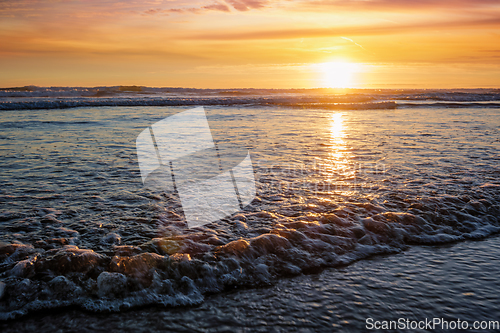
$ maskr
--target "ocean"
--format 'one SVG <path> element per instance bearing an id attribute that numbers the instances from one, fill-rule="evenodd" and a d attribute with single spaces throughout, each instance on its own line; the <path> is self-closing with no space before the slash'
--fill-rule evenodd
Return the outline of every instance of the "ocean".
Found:
<path id="1" fill-rule="evenodd" d="M 2 331 L 113 331 L 287 331 L 366 331 L 368 317 L 376 321 L 433 319 L 498 321 L 498 273 L 500 213 L 500 89 L 444 90 L 212 89 L 125 87 L 41 87 L 0 89 L 0 311 Z M 157 179 L 143 185 L 137 154 L 136 139 L 147 127 L 202 105 L 217 152 L 219 164 L 207 157 L 213 151 L 202 148 L 179 162 L 174 187 Z M 199 182 L 236 167 L 248 155 L 251 161 L 256 193 L 247 203 L 239 192 L 240 209 L 204 225 L 191 226 L 181 199 L 183 172 Z"/>

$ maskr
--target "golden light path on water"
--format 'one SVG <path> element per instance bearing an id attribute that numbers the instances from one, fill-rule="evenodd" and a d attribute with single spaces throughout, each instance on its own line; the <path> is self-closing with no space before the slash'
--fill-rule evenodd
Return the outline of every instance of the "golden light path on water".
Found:
<path id="1" fill-rule="evenodd" d="M 320 167 L 322 168 L 321 172 L 325 178 L 325 182 L 329 183 L 330 191 L 346 196 L 353 194 L 352 181 L 355 180 L 356 175 L 356 171 L 353 164 L 353 156 L 345 140 L 349 130 L 348 126 L 344 122 L 345 114 L 341 112 L 337 112 L 332 114 L 329 118 L 329 141 L 327 145 L 329 148 L 326 158 Z"/>

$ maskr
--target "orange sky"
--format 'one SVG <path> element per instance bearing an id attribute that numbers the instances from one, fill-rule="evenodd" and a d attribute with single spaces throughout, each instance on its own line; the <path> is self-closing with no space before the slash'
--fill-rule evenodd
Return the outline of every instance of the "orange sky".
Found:
<path id="1" fill-rule="evenodd" d="M 324 72 L 331 71 L 330 76 L 341 75 L 335 71 L 345 65 L 353 65 L 346 85 L 363 88 L 421 88 L 500 87 L 500 2 L 496 0 L 395 0 L 311 0 L 231 0 L 185 1 L 41 0 L 0 1 L 0 87 L 32 85 L 58 86 L 134 85 L 215 88 L 255 87 L 260 88 L 309 88 L 329 85 Z M 334 66 L 317 65 L 324 63 L 338 64 Z"/>

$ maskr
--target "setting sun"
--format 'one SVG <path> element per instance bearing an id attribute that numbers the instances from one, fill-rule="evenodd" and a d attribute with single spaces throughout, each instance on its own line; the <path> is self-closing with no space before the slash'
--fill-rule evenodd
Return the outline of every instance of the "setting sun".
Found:
<path id="1" fill-rule="evenodd" d="M 354 82 L 354 77 L 357 72 L 359 72 L 360 66 L 361 65 L 357 64 L 341 61 L 333 62 L 322 63 L 318 65 L 318 68 L 321 73 L 322 77 L 322 83 L 321 85 L 327 88 L 350 88 L 356 86 L 356 82 Z"/>

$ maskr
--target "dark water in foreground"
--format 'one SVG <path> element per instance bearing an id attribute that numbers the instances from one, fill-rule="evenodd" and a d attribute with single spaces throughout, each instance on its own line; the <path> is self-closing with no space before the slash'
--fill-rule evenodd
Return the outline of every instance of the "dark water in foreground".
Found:
<path id="1" fill-rule="evenodd" d="M 452 321 L 459 319 L 472 325 L 474 321 L 498 321 L 498 303 L 500 296 L 498 277 L 500 273 L 500 239 L 496 237 L 481 241 L 468 241 L 451 245 L 439 246 L 414 247 L 402 253 L 386 256 L 379 256 L 355 263 L 348 267 L 327 269 L 319 273 L 280 280 L 272 287 L 232 291 L 210 296 L 200 306 L 172 309 L 154 307 L 110 314 L 96 314 L 74 310 L 57 310 L 36 315 L 23 320 L 0 324 L 2 332 L 34 331 L 39 332 L 83 332 L 87 331 L 106 332 L 114 331 L 137 332 L 355 332 L 367 331 L 365 319 L 372 318 L 379 321 L 405 319 L 415 321 L 436 318 Z M 436 325 L 434 332 L 447 331 Z M 498 330 L 486 329 L 471 331 L 493 332 Z M 413 332 L 423 332 L 429 330 L 409 330 Z"/>
<path id="2" fill-rule="evenodd" d="M 1 174 L 0 186 L 0 319 L 22 318 L 16 325 L 28 325 L 38 310 L 79 308 L 62 322 L 90 316 L 77 311 L 92 311 L 98 320 L 128 322 L 132 331 L 142 327 L 130 323 L 175 313 L 175 324 L 219 327 L 227 319 L 230 326 L 279 324 L 284 328 L 302 324 L 317 328 L 335 325 L 357 325 L 368 309 L 379 311 L 372 299 L 378 299 L 384 315 L 399 302 L 414 316 L 433 310 L 447 314 L 462 313 L 493 319 L 486 288 L 498 281 L 492 269 L 498 250 L 493 239 L 475 243 L 462 243 L 455 246 L 488 244 L 479 260 L 475 250 L 451 251 L 412 247 L 486 238 L 500 232 L 500 109 L 492 107 L 456 108 L 430 107 L 334 111 L 327 108 L 266 107 L 254 106 L 239 107 L 215 106 L 206 110 L 213 137 L 221 152 L 249 150 L 254 168 L 257 197 L 240 212 L 201 227 L 188 229 L 177 193 L 143 187 L 136 159 L 135 138 L 148 126 L 188 107 L 115 107 L 2 111 L 0 123 Z M 432 275 L 430 265 L 439 271 L 451 261 L 474 267 L 480 285 L 461 267 L 458 275 Z M 459 289 L 463 303 L 444 296 L 458 284 L 464 286 Z M 204 167 L 206 159 L 193 155 L 190 166 Z M 394 254 L 407 251 L 381 260 L 364 260 L 374 254 Z M 454 283 L 443 289 L 434 283 L 444 279 Z M 294 276 L 329 268 L 320 275 Z M 288 297 L 277 297 L 278 289 L 289 290 Z M 230 309 L 234 315 L 226 317 L 220 309 Z M 353 268 L 334 269 L 357 261 Z M 249 288 L 234 294 L 227 292 L 236 288 Z M 166 319 L 158 319 L 154 327 L 161 327 Z M 216 317 L 216 322 L 205 322 L 203 318 Z M 154 305 L 144 313 L 137 308 Z M 478 309 L 469 313 L 467 303 Z M 390 286 L 392 294 L 380 291 Z M 324 312 L 333 303 L 332 313 Z M 369 302 L 360 296 L 370 294 Z M 236 305 L 238 298 L 248 297 Z M 187 324 L 184 316 L 192 316 Z"/>

